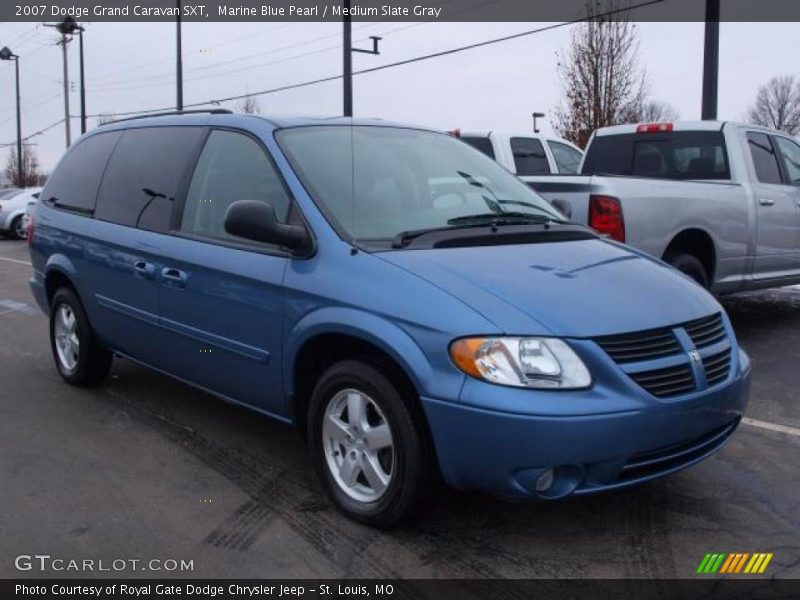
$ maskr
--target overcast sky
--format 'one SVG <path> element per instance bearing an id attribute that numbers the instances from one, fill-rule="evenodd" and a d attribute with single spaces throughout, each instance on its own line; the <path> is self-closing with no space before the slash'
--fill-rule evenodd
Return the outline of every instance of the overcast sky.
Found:
<path id="1" fill-rule="evenodd" d="M 354 81 L 355 114 L 450 129 L 530 131 L 532 110 L 552 113 L 560 98 L 555 53 L 567 47 L 572 26 L 566 27 L 454 55 L 356 77 Z M 341 24 L 260 23 L 212 24 L 184 23 L 185 103 L 199 102 L 341 73 Z M 113 114 L 175 105 L 174 23 L 88 23 L 85 32 L 88 112 Z M 719 114 L 721 119 L 742 119 L 759 86 L 775 75 L 800 74 L 800 28 L 797 23 L 722 23 Z M 674 104 L 684 120 L 700 117 L 703 23 L 639 23 L 640 62 L 648 71 L 652 98 Z M 7 45 L 21 57 L 23 137 L 64 118 L 61 50 L 52 29 L 37 24 L 0 22 L 0 47 Z M 546 25 L 531 23 L 354 23 L 353 38 L 363 47 L 368 35 L 382 35 L 381 56 L 354 54 L 354 69 L 365 68 Z M 335 115 L 341 113 L 341 80 L 259 97 L 262 113 Z M 16 140 L 12 63 L 0 63 L 0 145 Z M 64 124 L 34 138 L 43 168 L 49 172 L 65 149 Z M 79 115 L 77 40 L 69 47 L 72 115 Z M 73 140 L 80 131 L 76 117 L 72 120 Z M 0 148 L 0 159 L 4 165 L 7 148 Z M 95 127 L 97 119 L 91 117 L 89 127 Z M 542 130 L 551 130 L 545 118 Z"/>

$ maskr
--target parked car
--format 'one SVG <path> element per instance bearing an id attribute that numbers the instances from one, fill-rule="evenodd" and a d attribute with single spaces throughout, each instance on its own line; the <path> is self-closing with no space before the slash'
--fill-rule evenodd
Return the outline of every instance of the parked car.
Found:
<path id="1" fill-rule="evenodd" d="M 575 220 L 673 265 L 717 294 L 800 283 L 800 146 L 796 139 L 786 134 L 746 124 L 708 121 L 627 125 L 598 129 L 590 139 L 579 177 L 530 177 L 527 182 Z"/>
<path id="2" fill-rule="evenodd" d="M 525 181 L 529 176 L 553 174 L 578 174 L 583 154 L 580 148 L 564 139 L 546 136 L 540 133 L 528 134 L 519 134 L 499 132 L 463 132 L 457 129 L 450 132 L 451 134 L 479 150 L 502 165 Z"/>
<path id="3" fill-rule="evenodd" d="M 50 341 L 57 371 L 70 385 L 98 384 L 108 374 L 114 355 L 126 357 L 230 401 L 299 427 L 306 433 L 317 470 L 335 506 L 368 525 L 389 526 L 411 515 L 418 504 L 434 495 L 430 482 L 437 468 L 449 485 L 519 498 L 552 499 L 625 487 L 674 472 L 710 456 L 731 437 L 746 407 L 751 368 L 722 307 L 710 294 L 664 264 L 565 220 L 540 196 L 495 162 L 449 135 L 380 121 L 340 119 L 275 119 L 216 112 L 142 118 L 105 125 L 84 136 L 64 155 L 41 194 L 30 238 L 33 296 L 50 318 Z"/>
<path id="4" fill-rule="evenodd" d="M 25 212 L 22 218 L 21 227 L 25 233 L 26 238 L 27 236 L 28 229 L 35 209 L 36 203 L 40 195 L 40 192 L 36 192 L 31 195 L 27 203 Z"/>
<path id="5" fill-rule="evenodd" d="M 34 199 L 34 195 L 41 191 L 41 188 L 37 188 L 15 189 L 5 195 L 0 195 L 0 232 L 15 239 L 25 239 L 27 223 L 23 220 L 29 200 Z"/>

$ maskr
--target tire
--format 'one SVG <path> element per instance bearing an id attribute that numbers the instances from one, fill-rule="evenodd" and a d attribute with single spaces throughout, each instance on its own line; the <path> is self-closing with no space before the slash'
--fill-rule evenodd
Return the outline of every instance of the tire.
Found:
<path id="1" fill-rule="evenodd" d="M 692 255 L 683 253 L 680 253 L 669 256 L 666 260 L 669 264 L 689 277 L 706 289 L 709 289 L 709 276 L 700 260 Z"/>
<path id="2" fill-rule="evenodd" d="M 308 435 L 312 457 L 318 474 L 329 496 L 337 508 L 350 518 L 374 527 L 388 528 L 410 519 L 415 513 L 431 480 L 433 459 L 425 425 L 411 398 L 398 387 L 383 370 L 358 360 L 346 360 L 332 365 L 321 377 L 313 390 L 308 413 Z M 351 415 L 351 406 L 366 417 Z"/>
<path id="3" fill-rule="evenodd" d="M 109 373 L 112 361 L 112 354 L 98 343 L 79 298 L 71 288 L 62 287 L 54 295 L 50 309 L 50 339 L 53 356 L 58 372 L 67 383 L 78 386 L 90 386 L 99 384 Z"/>
<path id="4" fill-rule="evenodd" d="M 9 231 L 9 235 L 12 239 L 19 240 L 24 240 L 27 236 L 25 230 L 19 231 L 22 221 L 22 216 L 18 216 L 11 222 Z"/>

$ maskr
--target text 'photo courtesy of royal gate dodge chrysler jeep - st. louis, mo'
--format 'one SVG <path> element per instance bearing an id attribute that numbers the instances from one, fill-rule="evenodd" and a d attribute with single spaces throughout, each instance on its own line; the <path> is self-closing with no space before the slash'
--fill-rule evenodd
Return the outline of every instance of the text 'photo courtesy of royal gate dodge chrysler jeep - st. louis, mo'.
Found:
<path id="1" fill-rule="evenodd" d="M 306 436 L 318 474 L 335 505 L 352 518 L 375 526 L 388 527 L 412 516 L 439 478 L 456 489 L 485 491 L 501 497 L 544 500 L 616 489 L 664 476 L 701 461 L 722 447 L 736 430 L 748 399 L 751 368 L 722 307 L 710 293 L 665 263 L 568 220 L 526 184 L 478 150 L 447 134 L 374 120 L 266 118 L 216 111 L 121 120 L 93 130 L 68 150 L 45 185 L 29 228 L 34 273 L 30 285 L 39 306 L 50 315 L 50 340 L 57 370 L 70 385 L 95 385 L 108 374 L 113 357 L 129 358 L 233 402 L 296 425 Z"/>

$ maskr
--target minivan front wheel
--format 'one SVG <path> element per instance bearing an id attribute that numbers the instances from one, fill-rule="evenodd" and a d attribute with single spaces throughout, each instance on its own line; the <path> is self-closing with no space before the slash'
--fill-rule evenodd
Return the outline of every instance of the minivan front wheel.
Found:
<path id="1" fill-rule="evenodd" d="M 51 303 L 50 312 L 50 338 L 53 355 L 59 373 L 67 383 L 85 386 L 97 384 L 103 380 L 109 372 L 112 361 L 112 354 L 98 343 L 92 330 L 81 303 L 77 296 L 71 289 L 64 287 L 56 292 Z"/>
<path id="2" fill-rule="evenodd" d="M 317 471 L 331 499 L 339 509 L 352 518 L 376 527 L 390 527 L 412 516 L 423 495 L 430 464 L 423 427 L 408 405 L 409 400 L 384 372 L 363 361 L 346 360 L 331 366 L 318 381 L 311 398 L 308 427 L 311 450 Z"/>

